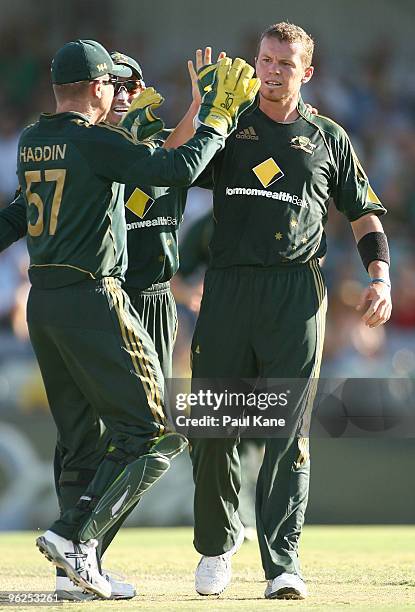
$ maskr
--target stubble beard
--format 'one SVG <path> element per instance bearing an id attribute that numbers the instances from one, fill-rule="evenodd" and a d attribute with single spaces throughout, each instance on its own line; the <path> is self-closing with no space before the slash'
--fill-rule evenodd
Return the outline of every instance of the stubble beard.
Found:
<path id="1" fill-rule="evenodd" d="M 285 91 L 284 93 L 275 91 L 273 92 L 266 92 L 260 91 L 260 97 L 262 97 L 265 101 L 269 102 L 280 103 L 284 101 L 290 97 L 288 95 Z"/>

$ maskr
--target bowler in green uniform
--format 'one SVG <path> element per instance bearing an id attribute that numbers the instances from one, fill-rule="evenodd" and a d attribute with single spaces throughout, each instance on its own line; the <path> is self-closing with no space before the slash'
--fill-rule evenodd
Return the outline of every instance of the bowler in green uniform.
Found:
<path id="1" fill-rule="evenodd" d="M 266 598 L 303 599 L 307 594 L 298 559 L 298 544 L 307 503 L 310 465 L 307 435 L 301 429 L 307 408 L 312 405 L 322 355 L 326 309 L 326 288 L 319 262 L 326 252 L 325 227 L 330 199 L 350 222 L 371 280 L 362 297 L 362 304 L 368 301 L 370 305 L 362 320 L 371 327 L 386 323 L 391 311 L 388 256 L 380 216 L 386 211 L 369 184 L 344 130 L 330 119 L 309 113 L 300 96 L 300 87 L 312 78 L 313 41 L 301 27 L 281 22 L 262 33 L 255 70 L 261 79 L 259 107 L 241 117 L 237 129 L 208 168 L 214 199 L 214 233 L 210 244 L 211 260 L 206 276 L 200 313 L 192 342 L 193 378 L 198 379 L 220 378 L 309 379 L 303 400 L 292 408 L 298 428 L 283 437 L 267 438 L 264 458 L 258 481 L 256 507 L 258 537 L 267 586 L 265 593 Z M 218 594 L 226 588 L 231 578 L 231 558 L 242 542 L 242 528 L 237 512 L 240 483 L 240 467 L 235 439 L 207 439 L 193 437 L 191 447 L 195 485 L 195 547 L 202 556 L 196 571 L 196 590 L 202 595 Z"/>

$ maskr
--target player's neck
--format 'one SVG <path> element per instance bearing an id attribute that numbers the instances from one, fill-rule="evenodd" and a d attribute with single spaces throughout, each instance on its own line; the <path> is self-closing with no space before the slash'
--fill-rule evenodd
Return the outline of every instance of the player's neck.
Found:
<path id="1" fill-rule="evenodd" d="M 74 102 L 70 100 L 65 101 L 57 104 L 56 109 L 56 113 L 74 112 L 79 113 L 87 117 L 90 123 L 94 124 L 100 121 L 102 115 L 102 111 L 95 109 L 88 103 L 83 104 L 78 101 Z"/>
<path id="2" fill-rule="evenodd" d="M 297 99 L 280 100 L 274 101 L 268 100 L 261 96 L 260 99 L 259 106 L 260 110 L 272 120 L 283 123 L 289 123 L 295 121 L 299 116 L 297 108 Z"/>

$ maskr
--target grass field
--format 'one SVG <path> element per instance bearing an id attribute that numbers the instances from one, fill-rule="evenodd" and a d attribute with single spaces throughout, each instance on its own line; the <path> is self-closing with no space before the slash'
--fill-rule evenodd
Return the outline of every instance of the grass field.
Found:
<path id="1" fill-rule="evenodd" d="M 233 582 L 220 598 L 201 598 L 193 591 L 193 573 L 198 557 L 192 546 L 192 533 L 190 529 L 124 529 L 105 559 L 105 567 L 121 572 L 136 585 L 138 596 L 133 600 L 121 602 L 97 601 L 80 604 L 76 603 L 45 607 L 33 606 L 8 607 L 7 610 L 27 610 L 32 609 L 84 611 L 88 609 L 136 612 L 154 610 L 185 611 L 209 611 L 290 609 L 299 610 L 388 610 L 392 611 L 415 609 L 415 527 L 354 527 L 310 526 L 305 529 L 302 541 L 303 569 L 308 581 L 310 596 L 304 602 L 268 601 L 263 599 L 264 584 L 257 543 L 246 543 L 233 560 Z M 26 532 L 0 534 L 0 590 L 53 590 L 53 567 L 40 554 L 34 546 L 35 534 Z"/>

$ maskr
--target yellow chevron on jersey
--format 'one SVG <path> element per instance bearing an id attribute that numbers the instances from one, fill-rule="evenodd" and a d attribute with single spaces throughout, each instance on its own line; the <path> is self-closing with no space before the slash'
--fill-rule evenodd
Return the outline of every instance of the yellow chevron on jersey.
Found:
<path id="1" fill-rule="evenodd" d="M 153 204 L 155 200 L 139 188 L 135 188 L 128 200 L 125 204 L 126 209 L 127 208 L 137 216 L 142 219 L 147 213 Z"/>
<path id="2" fill-rule="evenodd" d="M 369 183 L 368 185 L 367 197 L 367 201 L 373 204 L 377 204 L 381 205 L 381 202 L 375 192 L 373 190 Z"/>
<path id="3" fill-rule="evenodd" d="M 271 157 L 256 166 L 252 169 L 255 174 L 263 186 L 264 187 L 268 187 L 278 180 L 284 176 L 284 173 L 272 157 Z"/>

